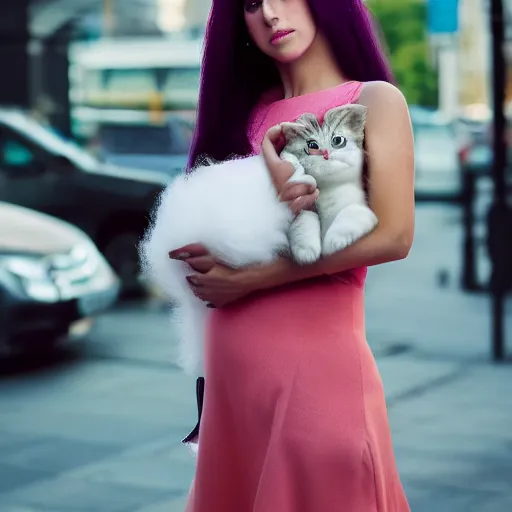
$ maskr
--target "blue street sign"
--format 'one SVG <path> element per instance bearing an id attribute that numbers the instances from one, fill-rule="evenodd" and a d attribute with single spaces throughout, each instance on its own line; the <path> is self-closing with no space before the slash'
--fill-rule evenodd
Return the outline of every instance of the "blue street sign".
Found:
<path id="1" fill-rule="evenodd" d="M 428 31 L 432 34 L 448 34 L 458 32 L 458 8 L 459 0 L 428 0 Z"/>

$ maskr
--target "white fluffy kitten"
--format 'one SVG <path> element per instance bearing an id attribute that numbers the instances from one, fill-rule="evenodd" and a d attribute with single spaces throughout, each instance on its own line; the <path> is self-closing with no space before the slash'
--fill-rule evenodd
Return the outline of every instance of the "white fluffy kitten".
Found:
<path id="1" fill-rule="evenodd" d="M 316 117 L 310 114 L 304 114 L 294 123 L 283 123 L 283 131 L 289 142 L 281 154 L 282 158 L 292 163 L 296 170 L 290 181 L 311 183 L 318 187 L 320 194 L 317 204 L 318 213 L 311 211 L 303 211 L 292 224 L 289 235 L 291 252 L 296 261 L 303 264 L 312 263 L 318 260 L 321 255 L 330 255 L 345 248 L 374 229 L 377 223 L 377 217 L 367 205 L 363 186 L 364 130 L 367 108 L 361 105 L 351 104 L 328 110 L 321 127 Z"/>
<path id="2" fill-rule="evenodd" d="M 327 112 L 322 128 L 313 115 L 304 115 L 295 123 L 285 123 L 284 128 L 289 142 L 281 155 L 296 166 L 293 181 L 316 182 L 321 192 L 317 205 L 319 213 L 303 211 L 295 220 L 286 204 L 279 201 L 262 156 L 247 157 L 195 168 L 192 173 L 178 177 L 163 192 L 153 213 L 151 225 L 140 246 L 143 272 L 146 278 L 162 289 L 178 307 L 175 311 L 182 319 L 178 322 L 179 362 L 187 374 L 203 377 L 203 344 L 207 312 L 205 303 L 193 295 L 184 276 L 193 272 L 182 262 L 169 259 L 168 252 L 191 243 L 201 243 L 217 258 L 232 267 L 271 262 L 280 254 L 290 252 L 297 261 L 302 263 L 313 262 L 323 254 L 330 254 L 347 246 L 374 227 L 377 219 L 366 205 L 362 186 L 363 140 L 366 107 L 350 105 Z M 315 155 L 315 151 L 328 153 L 328 159 Z"/>

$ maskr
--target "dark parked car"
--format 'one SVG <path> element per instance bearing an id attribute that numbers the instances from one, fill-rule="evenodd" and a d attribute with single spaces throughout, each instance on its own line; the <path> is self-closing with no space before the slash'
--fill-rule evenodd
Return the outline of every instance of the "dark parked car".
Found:
<path id="1" fill-rule="evenodd" d="M 0 296 L 0 353 L 29 349 L 48 349 L 69 334 L 85 334 L 90 324 L 90 318 L 107 309 L 116 302 L 119 292 L 119 279 L 88 236 L 75 227 L 55 218 L 0 201 Z"/>
<path id="2" fill-rule="evenodd" d="M 90 236 L 122 280 L 124 292 L 140 291 L 138 254 L 136 247 L 147 225 L 148 213 L 154 203 L 156 196 L 170 179 L 168 174 L 104 164 L 97 160 L 84 150 L 33 120 L 21 111 L 0 109 L 0 200 L 20 205 L 60 218 L 77 226 Z"/>

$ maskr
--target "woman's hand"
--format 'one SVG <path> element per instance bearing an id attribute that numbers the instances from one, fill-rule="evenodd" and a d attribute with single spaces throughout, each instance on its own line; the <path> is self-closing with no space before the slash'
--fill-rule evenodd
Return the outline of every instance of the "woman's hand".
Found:
<path id="1" fill-rule="evenodd" d="M 247 295 L 255 290 L 250 279 L 250 273 L 243 269 L 233 269 L 219 262 L 209 254 L 205 247 L 199 244 L 191 244 L 169 252 L 169 258 L 185 261 L 196 273 L 187 276 L 187 280 L 193 292 L 197 297 L 206 302 L 208 307 L 221 307 L 231 303 Z"/>
<path id="2" fill-rule="evenodd" d="M 262 153 L 271 176 L 280 198 L 282 202 L 287 202 L 293 213 L 297 215 L 300 211 L 313 208 L 319 193 L 317 188 L 310 185 L 295 183 L 288 183 L 289 178 L 294 174 L 294 168 L 290 163 L 281 159 L 278 154 L 283 148 L 286 142 L 281 126 L 275 126 L 267 131 L 262 143 Z"/>

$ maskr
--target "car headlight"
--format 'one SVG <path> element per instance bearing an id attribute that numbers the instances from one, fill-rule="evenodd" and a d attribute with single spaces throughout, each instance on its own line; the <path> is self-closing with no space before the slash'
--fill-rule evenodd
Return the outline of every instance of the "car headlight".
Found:
<path id="1" fill-rule="evenodd" d="M 0 268 L 17 279 L 24 293 L 32 299 L 44 302 L 55 302 L 72 297 L 74 293 L 74 287 L 83 285 L 93 279 L 101 266 L 101 256 L 96 247 L 91 243 L 83 243 L 75 246 L 70 251 L 42 256 L 38 256 L 22 254 L 14 254 L 0 255 Z"/>
<path id="2" fill-rule="evenodd" d="M 21 278 L 31 280 L 49 280 L 48 266 L 43 258 L 39 257 L 34 257 L 22 255 L 13 255 L 11 256 L 0 256 L 0 264 L 9 272 Z"/>
<path id="3" fill-rule="evenodd" d="M 23 254 L 17 255 L 7 254 L 9 255 L 0 255 L 0 267 L 9 274 L 17 279 L 24 293 L 32 299 L 44 302 L 55 302 L 59 300 L 59 291 L 52 279 L 49 273 L 48 263 L 46 258 L 40 256 L 24 255 Z"/>

